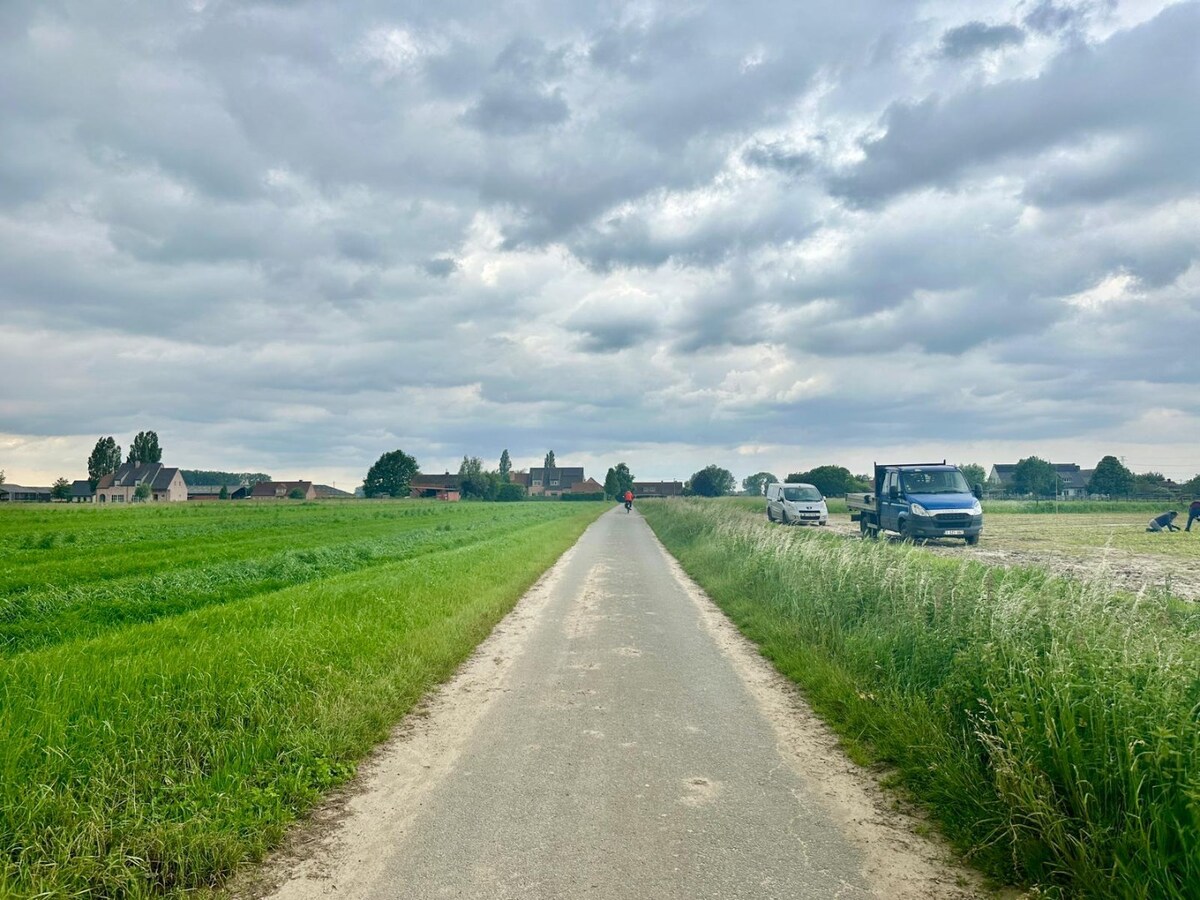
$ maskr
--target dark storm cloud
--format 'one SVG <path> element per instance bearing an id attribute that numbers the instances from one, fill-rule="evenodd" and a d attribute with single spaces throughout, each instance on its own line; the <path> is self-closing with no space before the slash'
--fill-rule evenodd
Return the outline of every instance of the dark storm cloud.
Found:
<path id="1" fill-rule="evenodd" d="M 940 54 L 947 59 L 963 59 L 972 57 L 984 52 L 1010 46 L 1019 46 L 1025 42 L 1025 33 L 1019 27 L 1012 25 L 991 25 L 977 20 L 945 31 L 940 42 Z"/>

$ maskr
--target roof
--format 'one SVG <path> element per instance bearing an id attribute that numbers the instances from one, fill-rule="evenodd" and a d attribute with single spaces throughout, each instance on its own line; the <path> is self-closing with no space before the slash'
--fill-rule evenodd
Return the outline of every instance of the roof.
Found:
<path id="1" fill-rule="evenodd" d="M 1072 463 L 1050 463 L 1066 488 L 1086 489 L 1094 470 L 1082 470 L 1078 464 Z M 1010 481 L 1017 467 L 1017 464 L 993 464 L 993 471 L 1000 483 L 1005 484 Z"/>
<path id="2" fill-rule="evenodd" d="M 435 489 L 459 490 L 460 484 L 458 476 L 447 472 L 440 475 L 430 475 L 420 474 L 412 476 L 410 480 L 410 488 L 416 488 L 428 490 Z"/>
<path id="3" fill-rule="evenodd" d="M 169 488 L 175 476 L 180 470 L 176 467 L 166 467 L 161 463 L 134 463 L 129 462 L 122 464 L 115 472 L 101 478 L 98 487 L 135 487 L 143 483 L 148 484 L 155 490 L 165 490 Z"/>
<path id="4" fill-rule="evenodd" d="M 26 493 L 50 493 L 51 487 L 37 487 L 23 486 L 7 482 L 0 486 L 0 493 L 9 493 L 13 494 Z"/>
<path id="5" fill-rule="evenodd" d="M 72 497 L 91 497 L 94 493 L 89 480 L 73 480 L 71 493 Z"/>
<path id="6" fill-rule="evenodd" d="M 548 469 L 541 467 L 534 467 L 529 470 L 530 480 L 540 480 L 545 481 L 557 479 L 561 484 L 571 484 L 585 480 L 584 467 L 556 467 Z"/>
<path id="7" fill-rule="evenodd" d="M 594 492 L 596 493 L 603 492 L 603 486 L 590 477 L 583 481 L 577 482 L 571 485 L 571 492 L 576 492 L 587 493 Z"/>
<path id="8" fill-rule="evenodd" d="M 307 481 L 289 481 L 273 482 L 260 482 L 254 485 L 250 497 L 273 497 L 278 496 L 280 492 L 285 495 L 297 489 L 307 494 L 308 490 L 313 487 L 312 483 Z"/>
<path id="9" fill-rule="evenodd" d="M 350 492 L 339 489 L 329 485 L 317 484 L 313 486 L 317 497 L 323 499 L 340 499 L 353 498 L 354 494 Z"/>

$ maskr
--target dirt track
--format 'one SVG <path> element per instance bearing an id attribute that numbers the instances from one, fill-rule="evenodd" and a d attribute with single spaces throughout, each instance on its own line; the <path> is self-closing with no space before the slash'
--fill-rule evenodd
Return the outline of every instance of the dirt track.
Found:
<path id="1" fill-rule="evenodd" d="M 615 510 L 602 517 L 527 596 L 455 677 L 377 753 L 355 785 L 294 834 L 289 848 L 238 893 L 276 897 L 665 898 L 962 898 L 982 895 L 975 877 L 948 861 L 948 854 L 842 753 L 833 737 L 798 697 L 673 562 L 638 515 Z"/>

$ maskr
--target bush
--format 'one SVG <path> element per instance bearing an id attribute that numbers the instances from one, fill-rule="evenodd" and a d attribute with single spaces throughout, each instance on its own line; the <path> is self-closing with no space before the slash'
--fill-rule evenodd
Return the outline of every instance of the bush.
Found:
<path id="1" fill-rule="evenodd" d="M 503 483 L 497 488 L 495 500 L 501 502 L 512 502 L 524 500 L 527 492 L 523 485 L 512 483 Z"/>
<path id="2" fill-rule="evenodd" d="M 565 501 L 605 501 L 605 494 L 601 492 L 599 493 L 581 493 L 577 494 L 571 493 L 563 494 L 561 499 Z"/>

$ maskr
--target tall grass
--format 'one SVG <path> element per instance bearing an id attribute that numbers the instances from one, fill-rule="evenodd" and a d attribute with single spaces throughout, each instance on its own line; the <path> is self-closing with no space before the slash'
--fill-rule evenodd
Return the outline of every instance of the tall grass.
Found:
<path id="1" fill-rule="evenodd" d="M 900 780 L 930 807 L 958 848 L 995 876 L 1074 896 L 1182 898 L 1200 896 L 1200 613 L 1165 594 L 1120 595 L 1106 588 L 1102 572 L 1088 584 L 1053 578 L 1039 570 L 990 568 L 974 562 L 935 557 L 904 544 L 848 541 L 809 530 L 766 528 L 758 516 L 726 505 L 678 502 L 643 505 L 643 512 L 668 549 L 780 669 L 805 689 L 813 704 L 859 752 L 894 766 Z"/>
<path id="2" fill-rule="evenodd" d="M 590 505 L 531 504 L 516 510 L 439 511 L 427 519 L 431 530 L 446 528 L 445 516 L 468 530 L 480 524 L 480 541 L 426 548 L 423 554 L 389 559 L 375 566 L 211 604 L 150 622 L 115 624 L 105 632 L 11 654 L 0 661 L 0 896 L 144 897 L 177 895 L 217 883 L 242 862 L 259 857 L 324 790 L 352 775 L 356 762 L 435 683 L 445 678 L 601 510 Z"/>

